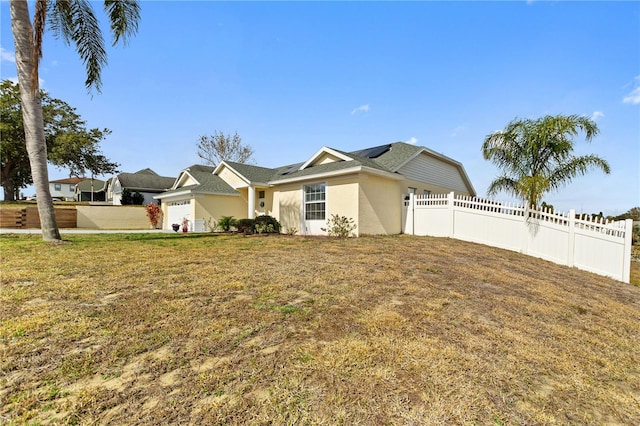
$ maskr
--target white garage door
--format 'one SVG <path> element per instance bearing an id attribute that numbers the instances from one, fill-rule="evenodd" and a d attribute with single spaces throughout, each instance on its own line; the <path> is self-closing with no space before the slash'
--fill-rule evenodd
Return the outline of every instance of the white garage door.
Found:
<path id="1" fill-rule="evenodd" d="M 171 229 L 171 224 L 178 224 L 182 225 L 183 217 L 189 220 L 190 230 L 193 225 L 191 222 L 192 221 L 191 214 L 191 200 L 184 200 L 182 201 L 177 201 L 169 202 L 168 209 L 168 228 Z"/>

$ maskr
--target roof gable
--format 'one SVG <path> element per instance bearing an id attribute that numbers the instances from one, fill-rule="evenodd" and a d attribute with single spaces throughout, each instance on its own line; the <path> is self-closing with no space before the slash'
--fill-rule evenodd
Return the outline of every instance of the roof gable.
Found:
<path id="1" fill-rule="evenodd" d="M 229 175 L 224 173 L 225 169 L 237 177 L 229 182 L 232 186 L 238 187 L 246 185 L 258 183 L 265 184 L 270 181 L 277 171 L 277 169 L 268 168 L 241 163 L 237 163 L 228 161 L 222 161 L 215 169 L 213 173 L 227 179 Z"/>
<path id="2" fill-rule="evenodd" d="M 239 195 L 237 191 L 228 183 L 219 176 L 213 174 L 215 167 L 200 165 L 193 165 L 183 170 L 173 186 L 170 190 L 163 192 L 161 195 L 154 198 L 162 198 L 169 197 L 176 194 L 193 193 L 215 194 L 228 195 Z"/>
<path id="3" fill-rule="evenodd" d="M 353 160 L 353 158 L 349 157 L 346 153 L 324 146 L 319 150 L 301 166 L 299 170 L 303 170 L 309 167 L 336 162 Z"/>

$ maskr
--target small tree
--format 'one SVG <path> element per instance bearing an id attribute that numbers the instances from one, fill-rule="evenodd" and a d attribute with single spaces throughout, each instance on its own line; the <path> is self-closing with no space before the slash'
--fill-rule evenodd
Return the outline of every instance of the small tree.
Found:
<path id="1" fill-rule="evenodd" d="M 146 214 L 150 221 L 151 226 L 155 229 L 158 228 L 158 225 L 162 217 L 162 212 L 160 207 L 158 204 L 151 202 L 145 206 Z"/>
<path id="2" fill-rule="evenodd" d="M 197 155 L 201 158 L 208 164 L 214 166 L 225 160 L 241 163 L 249 163 L 253 153 L 253 149 L 247 145 L 243 145 L 240 137 L 236 132 L 233 136 L 216 131 L 213 135 L 207 136 L 201 136 L 197 146 Z"/>
<path id="3" fill-rule="evenodd" d="M 122 191 L 121 199 L 120 201 L 121 205 L 131 205 L 132 203 L 132 195 L 130 190 L 126 188 Z"/>
<path id="4" fill-rule="evenodd" d="M 131 195 L 131 200 L 133 205 L 142 205 L 144 202 L 144 196 L 140 193 L 136 191 L 136 192 Z"/>

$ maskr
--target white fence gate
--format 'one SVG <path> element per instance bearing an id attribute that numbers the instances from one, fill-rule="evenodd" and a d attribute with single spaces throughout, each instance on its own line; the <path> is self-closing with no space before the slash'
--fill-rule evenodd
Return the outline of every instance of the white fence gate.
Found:
<path id="1" fill-rule="evenodd" d="M 464 196 L 456 196 L 453 192 L 448 194 L 436 194 L 420 196 L 410 194 L 403 204 L 403 233 L 414 235 L 448 237 L 479 243 L 515 251 L 565 265 L 607 276 L 628 283 L 630 279 L 631 248 L 633 220 L 610 222 L 585 218 L 576 218 L 574 209 L 565 214 L 557 214 L 544 211 L 530 210 L 522 206 Z"/>

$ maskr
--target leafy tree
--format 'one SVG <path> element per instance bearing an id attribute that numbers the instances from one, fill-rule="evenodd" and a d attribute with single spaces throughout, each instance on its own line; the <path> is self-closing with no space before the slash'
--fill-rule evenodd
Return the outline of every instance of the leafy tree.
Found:
<path id="1" fill-rule="evenodd" d="M 121 205 L 132 205 L 133 203 L 132 194 L 130 190 L 126 188 L 122 190 L 122 192 L 120 201 Z"/>
<path id="2" fill-rule="evenodd" d="M 610 166 L 605 160 L 594 155 L 573 156 L 574 139 L 580 132 L 584 133 L 586 141 L 590 142 L 599 131 L 595 122 L 587 117 L 575 115 L 559 115 L 557 116 L 546 116 L 535 120 L 527 119 L 514 119 L 502 130 L 489 135 L 485 138 L 482 148 L 484 159 L 492 161 L 504 172 L 489 185 L 488 194 L 493 196 L 500 191 L 505 191 L 523 199 L 531 208 L 537 208 L 544 194 L 556 190 L 572 181 L 576 176 L 585 174 L 590 168 L 598 168 L 606 173 L 610 173 Z"/>
<path id="3" fill-rule="evenodd" d="M 144 202 L 144 195 L 143 195 L 139 192 L 135 191 L 131 196 L 131 204 L 136 205 L 142 205 Z"/>
<path id="4" fill-rule="evenodd" d="M 236 132 L 233 136 L 216 131 L 213 135 L 207 136 L 201 136 L 197 146 L 197 155 L 201 158 L 208 164 L 214 166 L 225 160 L 240 163 L 249 163 L 253 154 L 253 150 L 250 146 L 242 144 L 241 138 Z"/>
<path id="5" fill-rule="evenodd" d="M 621 220 L 632 219 L 635 221 L 640 221 L 640 207 L 634 207 L 632 208 L 626 212 L 620 215 L 612 217 L 609 218 L 612 220 L 618 221 Z"/>
<path id="6" fill-rule="evenodd" d="M 50 163 L 60 168 L 68 169 L 71 176 L 83 177 L 88 173 L 92 176 L 117 173 L 118 164 L 108 160 L 99 150 L 99 144 L 111 131 L 107 129 L 86 129 L 85 123 L 72 107 L 58 99 L 50 98 L 46 92 L 40 91 L 42 101 L 45 139 L 48 159 Z M 0 157 L 1 169 L 0 176 L 4 192 L 4 199 L 13 201 L 21 189 L 32 183 L 30 163 L 27 154 L 19 89 L 18 85 L 6 79 L 0 85 Z"/>
<path id="7" fill-rule="evenodd" d="M 47 152 L 42 102 L 38 85 L 39 77 L 38 67 L 42 54 L 42 45 L 46 21 L 50 22 L 52 28 L 57 36 L 62 36 L 68 45 L 72 42 L 85 65 L 87 76 L 85 84 L 88 90 L 95 88 L 99 93 L 101 86 L 101 71 L 106 62 L 107 56 L 100 27 L 90 2 L 83 0 L 36 0 L 34 18 L 32 26 L 27 0 L 12 0 L 9 4 L 14 41 L 26 144 L 31 169 L 31 173 L 37 197 L 37 204 L 44 241 L 61 242 L 48 183 Z M 139 3 L 135 0 L 104 0 L 104 8 L 110 22 L 110 28 L 116 45 L 121 40 L 126 43 L 127 37 L 137 32 L 137 24 L 139 20 Z"/>

